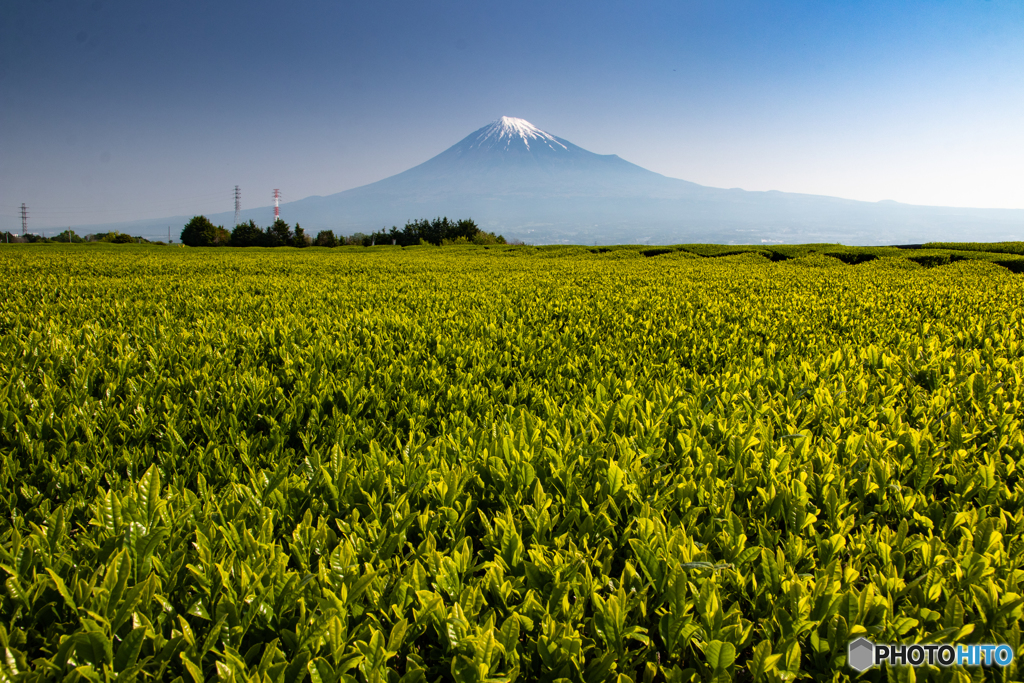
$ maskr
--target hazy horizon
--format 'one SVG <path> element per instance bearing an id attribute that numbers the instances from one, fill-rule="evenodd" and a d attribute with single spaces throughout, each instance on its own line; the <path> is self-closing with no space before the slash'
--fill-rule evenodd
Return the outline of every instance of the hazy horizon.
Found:
<path id="1" fill-rule="evenodd" d="M 934 206 L 1024 209 L 1024 133 L 1018 119 L 1024 104 L 1024 4 L 1001 1 L 846 5 L 653 3 L 626 6 L 588 3 L 496 5 L 462 2 L 433 6 L 399 2 L 357 7 L 318 1 L 284 9 L 267 2 L 210 6 L 196 2 L 150 7 L 119 2 L 53 0 L 12 6 L 0 32 L 0 230 L 20 231 L 19 205 L 28 204 L 31 230 L 233 210 L 233 186 L 242 186 L 242 208 L 268 206 L 273 188 L 281 188 L 285 201 L 330 194 L 375 182 L 426 161 L 485 124 L 508 114 L 591 151 L 616 155 L 657 173 L 713 187 L 769 190 Z"/>

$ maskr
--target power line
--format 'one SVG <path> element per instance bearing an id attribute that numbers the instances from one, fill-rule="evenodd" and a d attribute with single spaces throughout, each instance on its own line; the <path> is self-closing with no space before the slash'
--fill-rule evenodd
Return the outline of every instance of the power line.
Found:
<path id="1" fill-rule="evenodd" d="M 117 202 L 116 208 L 109 207 L 105 208 L 63 205 L 60 209 L 45 209 L 41 211 L 37 211 L 37 215 L 53 216 L 83 214 L 121 214 L 147 212 L 166 212 L 194 210 L 196 205 L 210 205 L 218 202 L 218 197 L 223 198 L 220 194 L 204 194 L 175 200 L 170 202 L 147 202 L 143 201 L 131 202 Z M 20 206 L 0 205 L 0 215 L 9 216 L 17 216 L 20 210 Z"/>

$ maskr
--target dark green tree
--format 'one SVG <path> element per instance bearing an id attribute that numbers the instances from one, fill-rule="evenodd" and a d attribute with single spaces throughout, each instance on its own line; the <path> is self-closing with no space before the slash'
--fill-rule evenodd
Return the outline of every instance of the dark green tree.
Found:
<path id="1" fill-rule="evenodd" d="M 257 226 L 252 219 L 246 223 L 240 223 L 232 230 L 230 244 L 236 247 L 245 247 L 264 246 L 266 236 L 263 230 Z"/>
<path id="2" fill-rule="evenodd" d="M 83 241 L 81 237 L 77 235 L 74 231 L 69 228 L 69 229 L 62 232 L 53 238 L 55 241 L 60 242 L 79 243 Z"/>
<path id="3" fill-rule="evenodd" d="M 298 223 L 296 223 L 294 233 L 292 240 L 292 246 L 298 247 L 300 248 L 309 246 L 310 242 L 304 231 Z"/>
<path id="4" fill-rule="evenodd" d="M 332 230 L 319 231 L 314 241 L 314 246 L 325 247 L 335 247 L 338 245 L 338 241 Z"/>
<path id="5" fill-rule="evenodd" d="M 266 234 L 267 238 L 266 245 L 271 247 L 288 246 L 292 244 L 294 236 L 289 225 L 279 217 L 267 230 Z"/>
<path id="6" fill-rule="evenodd" d="M 217 228 L 204 216 L 199 215 L 192 218 L 185 226 L 182 231 L 180 236 L 181 242 L 191 247 L 199 247 L 212 246 L 217 235 Z"/>

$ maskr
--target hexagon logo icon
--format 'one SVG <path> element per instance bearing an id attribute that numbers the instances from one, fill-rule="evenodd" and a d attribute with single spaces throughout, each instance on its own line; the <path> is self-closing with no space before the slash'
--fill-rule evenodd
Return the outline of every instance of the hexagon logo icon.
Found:
<path id="1" fill-rule="evenodd" d="M 874 644 L 866 639 L 862 637 L 848 643 L 848 656 L 847 661 L 850 667 L 861 673 L 874 665 Z"/>

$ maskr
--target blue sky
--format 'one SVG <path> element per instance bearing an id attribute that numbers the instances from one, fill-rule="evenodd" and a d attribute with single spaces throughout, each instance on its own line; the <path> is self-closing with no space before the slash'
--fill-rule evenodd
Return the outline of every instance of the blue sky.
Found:
<path id="1" fill-rule="evenodd" d="M 614 154 L 666 175 L 718 187 L 787 191 L 931 205 L 1024 208 L 1024 4 L 1018 0 L 898 2 L 404 2 L 229 2 L 93 0 L 11 0 L 0 28 L 0 229 L 20 229 L 18 206 L 28 204 L 32 229 L 232 210 L 234 185 L 242 186 L 243 207 L 267 206 L 275 187 L 289 200 L 339 191 L 378 180 L 418 164 L 502 115 L 517 116 L 596 153 Z"/>

